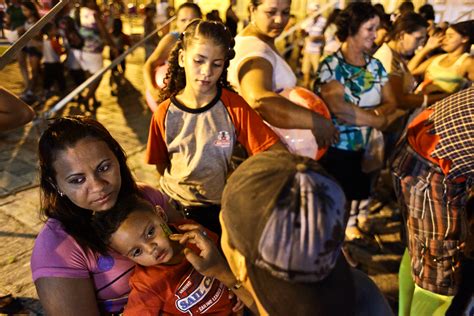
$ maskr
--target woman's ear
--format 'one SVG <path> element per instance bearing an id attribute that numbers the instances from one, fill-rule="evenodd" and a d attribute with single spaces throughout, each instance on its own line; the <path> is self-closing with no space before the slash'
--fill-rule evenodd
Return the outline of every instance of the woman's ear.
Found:
<path id="1" fill-rule="evenodd" d="M 65 195 L 64 194 L 59 188 L 52 178 L 48 177 L 47 180 L 48 182 L 52 187 L 61 197 Z"/>
<path id="2" fill-rule="evenodd" d="M 250 15 L 250 22 L 254 21 L 253 16 L 255 13 L 257 9 L 257 7 L 252 5 L 253 4 L 249 4 L 248 11 Z"/>
<path id="3" fill-rule="evenodd" d="M 401 31 L 397 36 L 396 40 L 401 41 L 406 33 L 403 31 Z"/>
<path id="4" fill-rule="evenodd" d="M 180 49 L 178 53 L 178 65 L 183 68 L 184 66 L 184 50 L 182 49 Z"/>

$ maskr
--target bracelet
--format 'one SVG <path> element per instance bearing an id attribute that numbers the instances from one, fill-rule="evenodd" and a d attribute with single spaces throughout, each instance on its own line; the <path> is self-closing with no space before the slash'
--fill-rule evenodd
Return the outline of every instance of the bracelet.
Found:
<path id="1" fill-rule="evenodd" d="M 421 106 L 423 108 L 427 106 L 428 104 L 428 96 L 429 95 L 425 94 L 423 96 L 423 102 Z"/>

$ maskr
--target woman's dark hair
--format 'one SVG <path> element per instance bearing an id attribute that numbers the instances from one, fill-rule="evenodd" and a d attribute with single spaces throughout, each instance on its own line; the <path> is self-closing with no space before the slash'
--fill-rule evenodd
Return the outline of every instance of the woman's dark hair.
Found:
<path id="1" fill-rule="evenodd" d="M 212 40 L 215 45 L 222 47 L 225 53 L 225 61 L 222 74 L 218 80 L 217 85 L 226 89 L 233 90 L 227 79 L 227 69 L 229 65 L 229 61 L 235 56 L 235 52 L 233 48 L 235 43 L 232 35 L 225 25 L 219 22 L 213 21 L 204 21 L 200 19 L 195 19 L 189 23 L 184 32 L 180 36 L 178 41 L 170 54 L 168 61 L 169 67 L 164 81 L 167 83 L 160 93 L 159 99 L 162 101 L 179 92 L 186 86 L 185 69 L 179 66 L 179 54 L 180 50 L 186 50 L 198 36 L 203 37 L 207 39 Z"/>
<path id="2" fill-rule="evenodd" d="M 98 237 L 102 242 L 104 248 L 101 253 L 106 253 L 107 249 L 109 246 L 111 237 L 117 230 L 120 226 L 129 216 L 133 212 L 138 210 L 145 211 L 154 211 L 153 205 L 149 202 L 137 195 L 132 194 L 119 199 L 113 208 L 106 212 L 98 212 L 93 215 L 92 220 L 92 225 Z"/>
<path id="3" fill-rule="evenodd" d="M 386 14 L 384 6 L 380 3 L 378 3 L 373 5 L 376 10 L 377 11 L 379 15 L 383 15 Z"/>
<path id="4" fill-rule="evenodd" d="M 176 12 L 176 17 L 180 10 L 184 8 L 188 8 L 194 10 L 198 18 L 202 18 L 202 12 L 199 6 L 196 4 L 192 2 L 186 2 L 182 4 L 178 7 L 178 8 Z"/>
<path id="5" fill-rule="evenodd" d="M 433 6 L 429 4 L 424 4 L 426 5 L 421 6 L 418 11 L 421 16 L 427 20 L 434 20 L 435 18 L 435 12 Z"/>
<path id="6" fill-rule="evenodd" d="M 21 1 L 21 6 L 22 6 L 26 7 L 30 12 L 31 10 L 32 15 L 38 20 L 41 18 L 36 6 L 35 5 L 33 2 L 29 1 L 23 1 L 22 3 Z"/>
<path id="7" fill-rule="evenodd" d="M 57 189 L 56 174 L 53 165 L 59 151 L 72 147 L 79 141 L 88 138 L 104 141 L 117 158 L 120 167 L 121 185 L 119 197 L 130 194 L 138 194 L 138 189 L 130 170 L 127 165 L 125 152 L 102 124 L 95 120 L 82 116 L 61 117 L 53 121 L 42 135 L 39 141 L 38 151 L 40 174 L 41 202 L 40 214 L 43 219 L 54 218 L 61 222 L 65 229 L 82 247 L 97 251 L 102 251 L 101 243 L 91 226 L 92 211 L 76 205 L 65 196 L 60 196 Z"/>
<path id="8" fill-rule="evenodd" d="M 405 1 L 401 3 L 398 10 L 399 10 L 400 15 L 403 15 L 412 12 L 414 12 L 414 4 L 410 1 Z"/>
<path id="9" fill-rule="evenodd" d="M 377 12 L 373 6 L 369 3 L 355 2 L 357 3 L 351 3 L 342 11 L 340 13 L 336 19 L 337 32 L 336 33 L 337 38 L 342 42 L 346 41 L 349 36 L 353 36 L 357 34 L 361 25 L 371 19 L 377 16 Z"/>
<path id="10" fill-rule="evenodd" d="M 222 19 L 220 18 L 219 11 L 217 10 L 213 10 L 206 14 L 206 20 L 211 21 L 215 21 L 222 22 Z"/>
<path id="11" fill-rule="evenodd" d="M 467 20 L 469 21 L 460 22 L 449 26 L 449 28 L 451 28 L 463 37 L 467 37 L 468 41 L 465 45 L 465 51 L 468 52 L 471 47 L 474 43 L 474 20 Z"/>
<path id="12" fill-rule="evenodd" d="M 249 5 L 254 7 L 258 7 L 261 3 L 262 4 L 263 1 L 261 0 L 250 0 L 250 1 Z"/>
<path id="13" fill-rule="evenodd" d="M 335 23 L 336 19 L 340 13 L 341 11 L 341 9 L 335 8 L 329 15 L 327 19 L 327 21 L 322 33 L 324 34 L 325 30 L 332 24 Z"/>
<path id="14" fill-rule="evenodd" d="M 44 27 L 43 27 L 41 31 L 43 35 L 44 34 L 48 35 L 48 33 L 56 26 L 52 23 L 46 23 Z"/>
<path id="15" fill-rule="evenodd" d="M 405 33 L 410 34 L 420 30 L 421 29 L 426 29 L 429 25 L 427 21 L 419 14 L 412 12 L 403 15 L 397 18 L 397 19 L 393 25 L 392 30 L 390 34 L 390 40 L 397 40 L 400 36 L 402 32 Z"/>

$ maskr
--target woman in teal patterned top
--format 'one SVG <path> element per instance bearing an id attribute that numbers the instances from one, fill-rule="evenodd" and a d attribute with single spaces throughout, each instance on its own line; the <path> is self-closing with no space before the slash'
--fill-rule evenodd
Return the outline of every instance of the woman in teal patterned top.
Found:
<path id="1" fill-rule="evenodd" d="M 351 201 L 351 214 L 346 232 L 347 239 L 361 238 L 362 235 L 356 224 L 367 218 L 367 206 L 370 193 L 371 174 L 365 173 L 361 170 L 362 157 L 372 129 L 385 130 L 395 110 L 395 99 L 388 83 L 387 73 L 380 62 L 368 54 L 376 36 L 376 31 L 380 20 L 373 6 L 367 3 L 351 3 L 338 17 L 336 21 L 337 29 L 336 35 L 342 43 L 341 48 L 335 53 L 325 58 L 320 65 L 318 78 L 315 87 L 327 104 L 331 112 L 333 121 L 340 133 L 340 141 L 331 147 L 321 161 L 322 165 L 339 181 L 345 192 L 347 200 Z"/>

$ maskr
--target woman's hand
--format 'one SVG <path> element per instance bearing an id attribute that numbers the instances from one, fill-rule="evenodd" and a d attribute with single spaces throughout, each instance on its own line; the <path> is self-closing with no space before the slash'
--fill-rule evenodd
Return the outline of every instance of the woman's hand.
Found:
<path id="1" fill-rule="evenodd" d="M 431 51 L 435 49 L 440 47 L 442 45 L 442 41 L 444 37 L 443 34 L 439 33 L 429 37 L 426 43 L 423 48 L 424 49 L 428 51 Z"/>
<path id="2" fill-rule="evenodd" d="M 177 241 L 181 244 L 191 243 L 195 244 L 200 251 L 198 254 L 186 247 L 184 251 L 186 258 L 198 272 L 205 276 L 214 277 L 231 290 L 253 313 L 257 315 L 258 311 L 253 298 L 249 292 L 242 286 L 235 289 L 235 286 L 238 282 L 231 270 L 225 258 L 220 253 L 213 241 L 209 239 L 202 226 L 195 224 L 185 224 L 178 227 L 186 233 L 181 234 L 173 234 L 168 237 L 172 240 Z M 233 307 L 234 312 L 238 311 L 242 308 L 238 301 Z"/>
<path id="3" fill-rule="evenodd" d="M 315 113 L 312 116 L 313 126 L 311 130 L 316 140 L 319 147 L 327 147 L 338 142 L 339 140 L 339 132 L 333 124 L 332 121 Z"/>
<path id="4" fill-rule="evenodd" d="M 224 257 L 222 256 L 212 240 L 207 235 L 202 226 L 195 224 L 185 224 L 179 226 L 179 229 L 186 232 L 182 234 L 173 234 L 169 236 L 170 239 L 178 242 L 183 245 L 187 243 L 194 243 L 201 252 L 197 253 L 188 248 L 185 248 L 184 253 L 187 259 L 194 267 L 198 272 L 205 276 L 212 277 L 221 280 L 225 276 L 227 276 L 232 273 Z"/>

